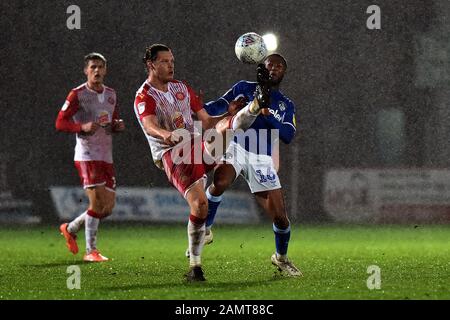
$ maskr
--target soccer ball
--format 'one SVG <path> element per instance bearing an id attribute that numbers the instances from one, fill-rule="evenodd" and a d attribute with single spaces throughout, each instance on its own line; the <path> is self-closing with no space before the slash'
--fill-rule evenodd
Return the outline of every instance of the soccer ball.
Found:
<path id="1" fill-rule="evenodd" d="M 249 32 L 244 34 L 239 37 L 235 45 L 235 51 L 236 55 L 241 62 L 249 64 L 257 64 L 262 62 L 266 58 L 268 51 L 265 43 L 262 37 L 258 34 L 253 32 Z"/>

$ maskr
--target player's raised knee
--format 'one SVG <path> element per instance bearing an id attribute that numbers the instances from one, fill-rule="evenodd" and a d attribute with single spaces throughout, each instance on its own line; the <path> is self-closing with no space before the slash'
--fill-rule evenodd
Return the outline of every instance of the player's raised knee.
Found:
<path id="1" fill-rule="evenodd" d="M 216 124 L 215 129 L 220 133 L 225 133 L 227 129 L 231 128 L 230 127 L 230 122 L 232 118 L 233 117 L 229 116 L 227 117 L 226 117 L 221 120 Z"/>
<path id="2" fill-rule="evenodd" d="M 214 181 L 214 186 L 213 193 L 217 194 L 223 194 L 229 187 L 231 183 L 225 176 L 223 179 L 218 179 Z"/>

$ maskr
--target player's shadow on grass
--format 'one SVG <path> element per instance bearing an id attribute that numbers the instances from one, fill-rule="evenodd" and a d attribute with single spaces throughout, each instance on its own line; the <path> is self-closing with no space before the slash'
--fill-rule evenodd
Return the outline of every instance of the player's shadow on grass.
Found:
<path id="1" fill-rule="evenodd" d="M 151 289 L 171 289 L 191 287 L 201 288 L 202 287 L 211 291 L 216 291 L 221 292 L 225 291 L 229 292 L 234 291 L 239 291 L 245 288 L 257 287 L 261 287 L 263 285 L 268 285 L 275 282 L 282 281 L 288 279 L 285 277 L 275 277 L 276 276 L 263 280 L 238 281 L 226 282 L 216 282 L 212 281 L 200 282 L 189 283 L 180 278 L 180 281 L 161 284 L 148 283 L 148 284 L 143 283 L 131 285 L 104 287 L 102 289 L 114 291 L 116 290 Z"/>
<path id="2" fill-rule="evenodd" d="M 33 264 L 24 264 L 20 265 L 20 267 L 27 268 L 48 268 L 61 267 L 65 267 L 75 265 L 82 265 L 84 264 L 83 261 L 75 261 L 77 260 L 73 261 L 55 262 L 51 263 Z"/>

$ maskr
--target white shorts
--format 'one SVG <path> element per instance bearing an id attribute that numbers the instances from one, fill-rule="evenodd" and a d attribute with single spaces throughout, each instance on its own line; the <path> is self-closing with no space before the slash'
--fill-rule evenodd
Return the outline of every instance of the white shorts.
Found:
<path id="1" fill-rule="evenodd" d="M 229 146 L 226 153 L 220 161 L 230 164 L 234 167 L 236 174 L 236 179 L 240 173 L 247 182 L 252 193 L 254 193 L 273 190 L 281 188 L 280 180 L 275 169 L 273 161 L 271 157 L 267 155 L 261 155 L 248 152 L 238 144 L 232 141 Z"/>

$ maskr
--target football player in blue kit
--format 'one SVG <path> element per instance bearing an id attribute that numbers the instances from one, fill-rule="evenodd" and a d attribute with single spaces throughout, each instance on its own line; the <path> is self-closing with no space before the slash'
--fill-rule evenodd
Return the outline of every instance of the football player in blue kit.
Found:
<path id="1" fill-rule="evenodd" d="M 280 54 L 275 53 L 268 56 L 264 61 L 265 68 L 261 66 L 266 75 L 271 87 L 270 102 L 270 108 L 262 112 L 246 132 L 235 136 L 220 164 L 215 168 L 213 182 L 207 190 L 208 206 L 208 216 L 206 224 L 207 229 L 204 244 L 210 244 L 213 239 L 212 227 L 216 213 L 221 202 L 223 193 L 230 187 L 238 176 L 242 175 L 247 182 L 258 203 L 272 219 L 275 238 L 276 251 L 271 258 L 272 264 L 276 266 L 281 272 L 293 277 L 302 276 L 301 272 L 288 258 L 287 254 L 291 228 L 286 209 L 281 185 L 277 174 L 278 164 L 278 139 L 289 145 L 296 133 L 295 104 L 278 90 L 287 69 L 286 59 Z M 205 108 L 208 113 L 215 116 L 226 112 L 231 107 L 241 107 L 254 99 L 257 82 L 241 81 L 236 84 L 218 100 L 206 104 Z M 256 141 L 248 134 L 252 129 L 256 135 Z M 190 255 L 187 250 L 186 255 Z"/>

